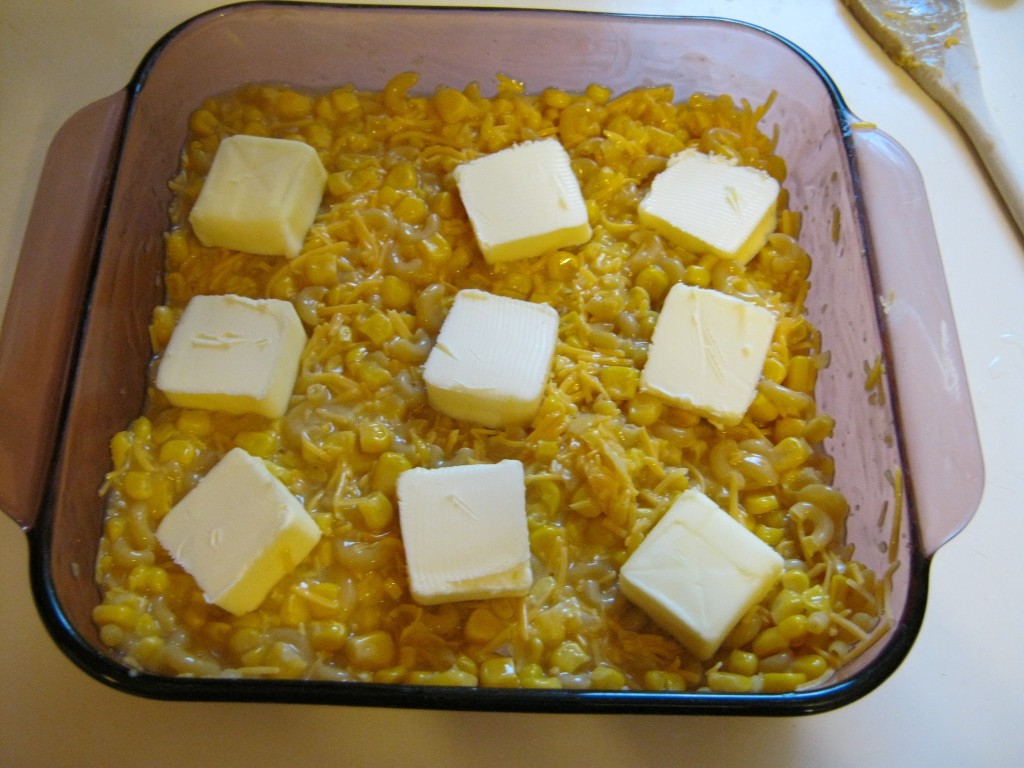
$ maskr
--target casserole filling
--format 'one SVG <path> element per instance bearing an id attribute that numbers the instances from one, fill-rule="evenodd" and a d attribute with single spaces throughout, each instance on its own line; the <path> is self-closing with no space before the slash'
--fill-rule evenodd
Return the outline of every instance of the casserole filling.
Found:
<path id="1" fill-rule="evenodd" d="M 286 413 L 279 418 L 175 406 L 153 385 L 143 414 L 112 440 L 112 467 L 104 487 L 109 502 L 96 573 L 104 600 L 93 612 L 104 642 L 132 666 L 168 675 L 265 677 L 449 685 L 663 691 L 778 692 L 819 684 L 887 631 L 887 577 L 859 565 L 843 537 L 848 501 L 832 484 L 832 463 L 823 446 L 835 423 L 815 405 L 815 380 L 828 361 L 819 333 L 803 312 L 812 260 L 799 244 L 800 216 L 787 208 L 786 164 L 758 125 L 768 109 L 700 93 L 680 100 L 669 86 L 615 94 L 596 84 L 577 94 L 551 87 L 535 93 L 503 76 L 490 97 L 476 84 L 413 96 L 417 76 L 406 72 L 375 93 L 347 86 L 315 95 L 276 85 L 252 84 L 201 105 L 192 115 L 166 237 L 166 303 L 155 309 L 151 327 L 155 374 L 183 309 L 195 295 L 227 295 L 292 302 L 309 336 Z M 404 471 L 504 462 L 522 463 L 530 579 L 524 594 L 423 604 L 412 597 L 396 488 Z M 235 447 L 261 460 L 308 512 L 322 534 L 310 553 L 280 579 L 257 608 L 237 616 L 213 605 L 155 537 L 162 520 Z M 619 571 L 686 490 L 698 490 L 781 560 L 781 567 L 715 646 L 696 654 L 660 623 L 619 591 Z M 422 372 L 458 291 L 470 289 L 550 306 L 557 312 L 557 337 L 537 410 L 528 421 L 495 426 L 460 420 L 432 407 Z M 188 219 L 222 139 L 240 134 L 300 141 L 316 149 L 327 175 L 324 199 L 294 259 L 202 245 Z M 524 258 L 487 261 L 461 199 L 455 169 L 515 145 L 556 139 L 566 151 L 585 206 L 590 239 Z M 727 418 L 646 385 L 642 375 L 666 297 L 677 284 L 712 291 L 772 315 L 745 411 Z M 685 149 L 756 169 L 782 185 L 774 211 L 774 227 L 748 262 L 689 248 L 643 223 L 638 211 L 655 178 Z M 702 329 L 700 349 L 743 346 L 733 333 Z M 726 589 L 710 589 L 707 599 L 732 600 Z M 694 352 L 689 373 L 709 368 Z"/>

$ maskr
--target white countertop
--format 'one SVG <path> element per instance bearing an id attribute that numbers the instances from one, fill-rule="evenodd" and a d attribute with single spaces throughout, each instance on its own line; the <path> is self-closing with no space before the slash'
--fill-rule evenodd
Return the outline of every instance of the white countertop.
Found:
<path id="1" fill-rule="evenodd" d="M 1019 593 L 1024 584 L 1024 473 L 1020 466 L 1024 417 L 1024 244 L 964 136 L 949 118 L 858 27 L 839 0 L 636 0 L 477 2 L 477 6 L 518 6 L 726 16 L 758 24 L 786 36 L 817 59 L 836 82 L 854 113 L 891 134 L 916 159 L 925 179 L 969 378 L 986 464 L 986 486 L 974 520 L 933 559 L 927 617 L 907 660 L 880 688 L 847 707 L 818 716 L 781 719 L 686 717 L 513 715 L 282 705 L 209 704 L 147 701 L 119 693 L 86 676 L 60 653 L 43 628 L 30 597 L 26 538 L 6 516 L 0 525 L 0 766 L 27 766 L 338 765 L 549 765 L 630 766 L 674 764 L 792 766 L 1007 766 L 1024 764 L 1024 662 L 1024 605 Z M 76 110 L 125 86 L 149 46 L 176 24 L 219 3 L 208 0 L 5 0 L 0 8 L 0 235 L 0 316 L 4 310 L 45 151 L 58 127 Z M 1024 168 L 1024 1 L 971 0 L 968 15 L 990 104 L 1017 161 Z"/>

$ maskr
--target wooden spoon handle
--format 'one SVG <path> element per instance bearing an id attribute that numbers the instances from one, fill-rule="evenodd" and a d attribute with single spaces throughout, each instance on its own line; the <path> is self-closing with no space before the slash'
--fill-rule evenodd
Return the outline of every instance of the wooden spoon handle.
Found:
<path id="1" fill-rule="evenodd" d="M 1024 171 L 1012 156 L 1004 140 L 999 133 L 992 117 L 984 103 L 976 103 L 969 106 L 957 92 L 947 91 L 944 97 L 936 99 L 961 127 L 974 146 L 1022 235 L 1024 237 Z"/>

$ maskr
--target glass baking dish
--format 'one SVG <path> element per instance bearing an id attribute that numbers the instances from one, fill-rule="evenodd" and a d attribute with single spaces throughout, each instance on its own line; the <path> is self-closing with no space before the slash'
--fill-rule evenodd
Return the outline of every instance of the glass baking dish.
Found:
<path id="1" fill-rule="evenodd" d="M 983 467 L 968 389 L 923 182 L 911 158 L 886 134 L 853 116 L 827 74 L 806 53 L 769 31 L 726 19 L 616 15 L 552 11 L 246 3 L 207 12 L 182 24 L 153 46 L 126 88 L 75 113 L 55 136 L 42 173 L 0 339 L 0 507 L 25 530 L 30 548 L 30 577 L 39 612 L 57 644 L 82 669 L 110 686 L 135 695 L 167 699 L 296 702 L 499 711 L 780 715 L 821 712 L 859 699 L 886 679 L 907 655 L 924 618 L 931 558 L 974 515 L 981 494 Z M 109 439 L 141 411 L 151 350 L 148 329 L 152 308 L 162 301 L 163 235 L 168 226 L 169 182 L 177 169 L 190 113 L 203 99 L 247 82 L 274 81 L 314 90 L 345 84 L 379 90 L 394 73 L 417 70 L 422 90 L 477 81 L 486 88 L 502 72 L 538 89 L 550 85 L 577 91 L 596 81 L 618 92 L 646 85 L 671 84 L 682 98 L 693 92 L 724 93 L 757 105 L 777 94 L 763 128 L 779 127 L 779 153 L 788 161 L 791 208 L 804 216 L 800 242 L 815 259 L 807 314 L 820 329 L 832 362 L 819 378 L 817 400 L 839 425 L 825 446 L 836 461 L 836 485 L 852 502 L 846 535 L 859 560 L 882 574 L 893 562 L 889 633 L 821 687 L 782 694 L 657 693 L 426 687 L 338 682 L 176 678 L 137 672 L 120 662 L 101 642 L 90 615 L 100 598 L 93 576 L 104 505 L 98 491 L 109 464 Z M 866 370 L 882 362 L 881 390 L 865 390 Z M 892 479 L 901 476 L 902 496 Z"/>

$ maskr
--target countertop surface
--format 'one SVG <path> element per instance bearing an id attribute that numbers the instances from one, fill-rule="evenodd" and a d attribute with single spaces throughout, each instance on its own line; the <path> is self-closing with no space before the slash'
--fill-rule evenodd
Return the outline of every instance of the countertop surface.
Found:
<path id="1" fill-rule="evenodd" d="M 1024 398 L 1024 241 L 963 133 L 859 27 L 839 0 L 549 1 L 474 4 L 733 17 L 764 26 L 790 39 L 814 57 L 834 79 L 854 113 L 882 128 L 906 148 L 922 172 L 935 224 L 983 447 L 986 478 L 982 502 L 969 526 L 939 551 L 932 562 L 929 601 L 923 626 L 907 659 L 877 690 L 838 711 L 798 718 L 752 718 L 528 715 L 390 710 L 319 706 L 161 702 L 129 697 L 87 677 L 60 653 L 40 623 L 29 590 L 27 537 L 7 516 L 0 523 L 0 766 L 37 766 L 328 765 L 614 765 L 909 766 L 1024 765 L 1024 666 L 1020 654 L 1024 635 L 1023 472 Z M 123 88 L 149 47 L 173 26 L 218 4 L 207 0 L 49 0 L 5 0 L 0 8 L 0 246 L 0 316 L 6 304 L 45 152 L 59 126 L 81 107 Z M 987 97 L 1017 164 L 1024 169 L 1024 1 L 972 0 L 966 3 Z"/>

